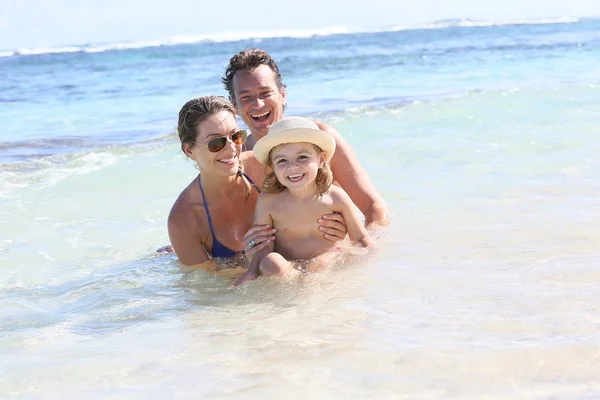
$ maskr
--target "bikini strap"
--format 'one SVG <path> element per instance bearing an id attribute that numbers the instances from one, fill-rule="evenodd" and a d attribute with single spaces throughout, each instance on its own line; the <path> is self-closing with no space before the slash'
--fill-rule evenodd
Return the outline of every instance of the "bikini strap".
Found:
<path id="1" fill-rule="evenodd" d="M 257 185 L 255 184 L 249 176 L 242 171 L 240 171 L 243 176 L 244 177 L 248 180 L 251 185 L 255 187 L 255 188 L 259 193 L 261 192 Z"/>
<path id="2" fill-rule="evenodd" d="M 199 174 L 198 178 L 199 186 L 202 194 L 203 200 L 203 204 L 205 209 L 209 224 L 210 229 L 213 239 L 214 240 L 215 240 L 215 236 L 214 232 L 211 218 L 206 199 L 201 182 L 201 177 Z"/>

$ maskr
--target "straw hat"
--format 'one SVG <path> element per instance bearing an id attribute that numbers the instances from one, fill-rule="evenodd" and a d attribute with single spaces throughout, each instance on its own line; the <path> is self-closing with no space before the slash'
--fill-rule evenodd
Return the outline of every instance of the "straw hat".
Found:
<path id="1" fill-rule="evenodd" d="M 270 152 L 273 148 L 281 144 L 302 142 L 311 143 L 316 145 L 326 152 L 326 161 L 330 161 L 335 151 L 336 146 L 334 137 L 328 132 L 320 130 L 315 123 L 305 118 L 299 117 L 286 117 L 274 124 L 270 127 L 267 135 L 256 142 L 253 149 L 255 157 L 262 163 L 267 164 Z"/>

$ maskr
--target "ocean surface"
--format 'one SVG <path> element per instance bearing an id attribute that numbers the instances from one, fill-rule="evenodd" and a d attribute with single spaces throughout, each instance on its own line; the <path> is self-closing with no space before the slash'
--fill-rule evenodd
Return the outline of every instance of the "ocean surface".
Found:
<path id="1" fill-rule="evenodd" d="M 507 22 L 479 21 L 443 21 L 419 27 L 390 27 L 376 31 L 352 32 L 340 26 L 319 31 L 210 35 L 152 42 L 84 44 L 46 49 L 3 49 L 0 55 L 0 398 L 190 398 L 444 398 L 529 399 L 600 398 L 600 20 L 569 19 Z M 180 267 L 174 255 L 156 255 L 153 250 L 168 243 L 166 219 L 173 201 L 197 173 L 181 152 L 175 131 L 178 110 L 188 100 L 205 94 L 226 94 L 219 81 L 230 57 L 246 47 L 260 47 L 274 55 L 288 86 L 288 115 L 303 115 L 332 124 L 347 138 L 392 209 L 392 225 L 375 233 L 381 251 L 371 259 L 342 265 L 294 281 L 258 280 L 240 289 L 231 288 L 231 280 Z"/>

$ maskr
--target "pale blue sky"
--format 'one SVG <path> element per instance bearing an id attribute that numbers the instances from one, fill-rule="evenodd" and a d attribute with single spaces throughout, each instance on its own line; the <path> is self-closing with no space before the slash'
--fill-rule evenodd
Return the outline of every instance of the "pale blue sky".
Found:
<path id="1" fill-rule="evenodd" d="M 416 24 L 450 18 L 468 18 L 480 20 L 497 20 L 566 17 L 600 17 L 600 0 L 389 0 L 320 0 L 242 1 L 170 0 L 166 1 L 148 0 L 0 0 L 0 49 L 32 48 L 98 42 L 163 39 L 171 36 L 192 35 L 227 32 L 263 32 L 277 30 L 321 28 L 344 25 L 350 29 L 371 28 L 393 25 Z"/>

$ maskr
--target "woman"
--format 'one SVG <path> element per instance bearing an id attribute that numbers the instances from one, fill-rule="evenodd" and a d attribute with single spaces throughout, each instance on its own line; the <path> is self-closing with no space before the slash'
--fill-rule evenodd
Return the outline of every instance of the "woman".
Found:
<path id="1" fill-rule="evenodd" d="M 234 108 L 225 98 L 218 96 L 207 96 L 188 101 L 180 110 L 178 124 L 178 132 L 183 153 L 194 161 L 200 173 L 181 193 L 171 209 L 168 220 L 168 231 L 173 248 L 181 263 L 187 266 L 198 266 L 213 271 L 217 269 L 213 258 L 224 258 L 229 259 L 238 257 L 244 249 L 243 236 L 252 229 L 259 189 L 252 181 L 262 182 L 264 178 L 264 171 L 251 152 L 242 153 L 242 149 L 247 133 L 237 125 Z M 260 238 L 260 244 L 245 242 L 247 255 L 251 256 L 275 239 L 275 230 L 270 230 Z M 342 239 L 345 234 L 345 226 L 334 220 L 326 220 L 322 225 L 328 228 L 328 232 L 338 232 L 334 241 Z M 245 165 L 251 172 L 251 177 L 242 172 Z"/>

